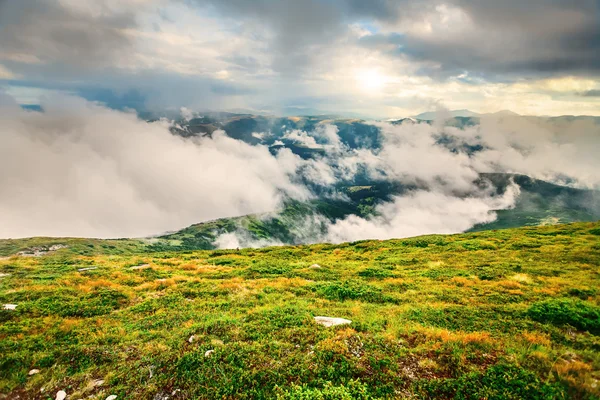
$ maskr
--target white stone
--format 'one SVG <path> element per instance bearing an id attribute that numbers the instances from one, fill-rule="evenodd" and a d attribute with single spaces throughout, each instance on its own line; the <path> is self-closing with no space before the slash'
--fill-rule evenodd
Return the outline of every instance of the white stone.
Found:
<path id="1" fill-rule="evenodd" d="M 313 264 L 308 268 L 313 269 L 321 269 L 322 267 L 318 264 L 314 263 L 316 264 Z"/>
<path id="2" fill-rule="evenodd" d="M 144 269 L 149 267 L 149 264 L 144 264 L 140 265 L 134 266 L 129 269 L 133 270 L 137 270 Z"/>
<path id="3" fill-rule="evenodd" d="M 111 395 L 109 396 L 104 400 L 116 400 L 117 398 L 117 396 L 115 395 Z"/>
<path id="4" fill-rule="evenodd" d="M 56 395 L 55 400 L 65 400 L 66 396 L 67 398 L 67 393 L 65 391 L 61 390 L 56 393 Z"/>
<path id="5" fill-rule="evenodd" d="M 192 343 L 195 339 L 195 335 L 192 335 L 188 340 L 189 343 Z"/>
<path id="6" fill-rule="evenodd" d="M 92 270 L 96 270 L 98 268 L 96 267 L 87 267 L 85 268 L 81 268 L 77 270 L 80 272 L 88 271 Z"/>
<path id="7" fill-rule="evenodd" d="M 104 384 L 104 380 L 100 379 L 98 379 L 93 381 L 93 386 L 97 387 L 98 386 L 102 386 Z"/>
<path id="8" fill-rule="evenodd" d="M 17 306 L 16 304 L 4 304 L 3 307 L 3 309 L 8 310 L 15 310 Z"/>
<path id="9" fill-rule="evenodd" d="M 38 369 L 33 369 L 29 371 L 28 375 L 31 376 L 39 373 L 41 371 Z"/>
<path id="10" fill-rule="evenodd" d="M 206 357 L 210 357 L 214 351 L 212 348 L 211 350 L 207 350 L 204 355 Z"/>
<path id="11" fill-rule="evenodd" d="M 11 275 L 7 273 L 0 273 L 0 278 L 7 277 Z"/>
<path id="12" fill-rule="evenodd" d="M 347 319 L 330 317 L 321 316 L 318 316 L 314 317 L 315 322 L 326 327 L 330 327 L 339 325 L 350 324 L 352 323 L 352 321 Z"/>

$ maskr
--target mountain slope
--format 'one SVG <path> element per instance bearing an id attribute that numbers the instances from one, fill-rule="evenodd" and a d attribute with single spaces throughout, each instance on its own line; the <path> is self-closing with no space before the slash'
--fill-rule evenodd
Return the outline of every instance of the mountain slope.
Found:
<path id="1" fill-rule="evenodd" d="M 519 185 L 521 192 L 514 208 L 506 210 L 496 210 L 497 218 L 494 222 L 475 226 L 472 230 L 476 231 L 480 230 L 493 229 L 513 228 L 522 226 L 566 223 L 580 221 L 595 221 L 600 219 L 600 192 L 595 190 L 578 189 L 554 184 L 522 175 L 506 174 L 482 174 L 485 178 L 491 181 L 500 193 L 512 181 Z"/>
<path id="2" fill-rule="evenodd" d="M 13 256 L 0 260 L 0 303 L 15 305 L 14 309 L 0 309 L 0 398 L 48 399 L 64 389 L 70 397 L 102 399 L 115 394 L 118 399 L 309 398 L 353 399 L 426 398 L 595 399 L 600 395 L 596 382 L 600 376 L 600 276 L 600 222 L 381 241 L 243 250 L 147 253 L 143 248 L 129 248 L 129 242 L 107 242 L 114 252 L 103 254 L 103 241 L 89 241 L 99 249 L 83 256 L 70 246 L 37 257 Z M 351 319 L 351 324 L 328 328 L 316 324 L 315 315 Z M 40 373 L 27 375 L 34 368 Z"/>
<path id="3" fill-rule="evenodd" d="M 173 247 L 181 249 L 210 249 L 215 247 L 217 238 L 222 234 L 234 233 L 243 238 L 242 245 L 259 247 L 269 244 L 294 244 L 313 243 L 322 239 L 329 224 L 351 215 L 355 215 L 366 218 L 376 213 L 376 206 L 391 199 L 392 195 L 399 195 L 411 190 L 411 188 L 389 183 L 380 183 L 371 185 L 343 187 L 339 188 L 347 200 L 340 200 L 338 196 L 331 198 L 324 197 L 308 203 L 287 202 L 281 211 L 260 215 L 226 219 L 196 224 L 177 232 L 161 236 L 167 243 L 156 243 L 156 248 L 165 250 Z M 514 208 L 506 210 L 496 210 L 497 218 L 494 222 L 477 225 L 471 229 L 477 231 L 492 229 L 512 228 L 531 225 L 538 225 L 600 220 L 600 192 L 591 190 L 577 189 L 558 185 L 521 175 L 509 174 L 482 174 L 480 180 L 491 184 L 500 195 L 512 181 L 519 185 L 521 191 Z"/>

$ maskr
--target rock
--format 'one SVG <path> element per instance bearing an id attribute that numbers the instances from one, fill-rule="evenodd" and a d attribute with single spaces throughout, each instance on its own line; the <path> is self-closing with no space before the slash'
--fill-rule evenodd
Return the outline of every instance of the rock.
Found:
<path id="1" fill-rule="evenodd" d="M 87 267 L 85 268 L 81 268 L 77 270 L 80 272 L 88 271 L 92 270 L 96 270 L 98 268 L 96 267 Z"/>
<path id="2" fill-rule="evenodd" d="M 92 384 L 95 387 L 102 386 L 104 384 L 104 380 L 100 379 L 97 379 L 93 381 Z"/>
<path id="3" fill-rule="evenodd" d="M 321 269 L 322 267 L 318 264 L 314 263 L 316 264 L 312 264 L 309 268 L 310 269 Z"/>
<path id="4" fill-rule="evenodd" d="M 49 252 L 53 252 L 68 247 L 68 246 L 60 244 L 56 244 L 48 247 L 44 246 L 34 247 L 15 253 L 19 256 L 30 257 L 39 257 L 44 255 Z"/>
<path id="5" fill-rule="evenodd" d="M 67 395 L 67 393 L 65 391 L 61 390 L 56 393 L 56 395 L 55 400 L 65 400 Z"/>
<path id="6" fill-rule="evenodd" d="M 15 310 L 17 306 L 16 304 L 4 304 L 3 307 L 3 309 L 8 310 Z"/>
<path id="7" fill-rule="evenodd" d="M 149 264 L 141 264 L 141 265 L 130 267 L 131 270 L 137 270 L 144 269 L 149 267 Z"/>
<path id="8" fill-rule="evenodd" d="M 189 343 L 192 343 L 195 339 L 195 335 L 192 335 L 188 340 Z"/>
<path id="9" fill-rule="evenodd" d="M 339 325 L 350 324 L 352 323 L 352 321 L 347 319 L 330 317 L 321 316 L 318 316 L 314 317 L 315 322 L 326 327 L 330 327 Z"/>
<path id="10" fill-rule="evenodd" d="M 169 400 L 169 395 L 163 392 L 158 392 L 153 398 L 153 400 Z"/>
<path id="11" fill-rule="evenodd" d="M 105 398 L 107 399 L 104 400 L 116 400 L 117 398 L 117 396 L 115 395 L 111 395 Z"/>
<path id="12" fill-rule="evenodd" d="M 206 357 L 210 357 L 215 350 L 211 349 L 212 350 L 207 350 L 204 355 Z"/>
<path id="13" fill-rule="evenodd" d="M 0 273 L 0 278 L 7 277 L 11 275 L 7 273 Z"/>
<path id="14" fill-rule="evenodd" d="M 38 369 L 31 369 L 28 374 L 30 376 L 34 375 L 39 373 L 41 371 Z"/>

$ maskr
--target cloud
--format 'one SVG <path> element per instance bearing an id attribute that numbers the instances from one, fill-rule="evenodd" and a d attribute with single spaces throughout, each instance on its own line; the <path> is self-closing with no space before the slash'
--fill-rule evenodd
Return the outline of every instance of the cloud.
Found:
<path id="1" fill-rule="evenodd" d="M 21 0 L 17 2 L 9 1 L 0 2 L 0 59 L 29 64 L 56 63 L 66 66 L 76 66 L 88 68 L 100 68 L 120 62 L 121 58 L 127 56 L 132 44 L 125 30 L 136 26 L 136 13 L 145 5 L 143 1 L 128 0 L 121 3 L 109 0 L 92 1 L 88 0 L 77 1 L 67 0 Z"/>
<path id="2" fill-rule="evenodd" d="M 479 197 L 460 198 L 433 191 L 417 191 L 408 195 L 394 198 L 391 202 L 385 203 L 377 207 L 378 216 L 370 218 L 363 218 L 353 215 L 332 224 L 328 229 L 327 240 L 336 243 L 366 239 L 383 239 L 407 237 L 435 233 L 444 234 L 461 232 L 467 230 L 476 224 L 491 222 L 497 218 L 494 210 L 512 208 L 519 194 L 519 187 L 513 184 L 508 189 L 501 197 L 486 195 Z"/>
<path id="3" fill-rule="evenodd" d="M 384 239 L 435 233 L 455 233 L 465 231 L 477 224 L 490 222 L 496 219 L 495 211 L 514 207 L 521 190 L 514 182 L 500 195 L 491 186 L 481 185 L 481 173 L 498 172 L 523 174 L 557 183 L 586 188 L 600 188 L 600 161 L 596 156 L 600 150 L 597 138 L 600 133 L 600 126 L 594 118 L 550 118 L 528 117 L 502 113 L 497 115 L 483 116 L 480 125 L 458 128 L 437 123 L 405 123 L 398 125 L 375 123 L 380 129 L 383 139 L 381 146 L 364 149 L 353 149 L 343 144 L 334 127 L 320 128 L 310 132 L 297 130 L 289 132 L 286 137 L 314 147 L 318 145 L 316 138 L 328 137 L 325 143 L 339 143 L 333 151 L 328 151 L 325 156 L 303 161 L 297 171 L 306 182 L 327 187 L 342 182 L 351 184 L 361 170 L 366 171 L 372 180 L 397 182 L 406 187 L 405 192 L 377 206 L 373 216 L 365 218 L 354 215 L 332 222 L 322 220 L 316 224 L 311 214 L 302 225 L 320 227 L 308 235 L 298 236 L 297 241 L 304 243 L 324 241 L 339 242 L 366 239 Z M 251 243 L 246 232 L 234 233 L 243 238 L 238 244 L 250 244 L 262 246 L 278 244 L 274 242 Z M 219 240 L 217 245 L 227 247 L 233 242 Z"/>
<path id="4" fill-rule="evenodd" d="M 212 138 L 201 138 L 194 142 L 172 135 L 167 122 L 148 123 L 137 119 L 135 115 L 109 110 L 75 98 L 50 98 L 43 105 L 44 113 L 23 111 L 6 95 L 0 100 L 0 112 L 3 122 L 0 152 L 0 215 L 3 222 L 0 228 L 0 237 L 20 237 L 33 235 L 111 237 L 150 235 L 183 227 L 191 223 L 223 217 L 270 211 L 278 208 L 284 196 L 306 200 L 310 195 L 307 189 L 291 181 L 296 167 L 293 159 L 283 164 L 263 146 L 251 146 L 216 131 Z"/>
<path id="5" fill-rule="evenodd" d="M 16 77 L 16 75 L 14 74 L 9 70 L 1 64 L 0 65 L 0 80 L 3 79 L 15 79 Z"/>
<path id="6" fill-rule="evenodd" d="M 392 1 L 384 0 L 372 1 L 367 5 L 360 1 L 352 0 L 339 0 L 331 1 L 309 0 L 302 1 L 288 0 L 273 1 L 267 0 L 259 0 L 250 2 L 242 0 L 190 0 L 191 3 L 213 10 L 222 18 L 240 23 L 266 42 L 271 59 L 269 64 L 273 70 L 285 76 L 311 74 L 309 68 L 314 68 L 323 54 L 327 54 L 335 51 L 335 46 L 343 45 L 350 30 L 349 23 L 357 19 L 373 18 L 387 20 L 398 14 L 399 8 Z M 256 63 L 247 58 L 241 63 L 247 67 Z"/>
<path id="7" fill-rule="evenodd" d="M 465 72 L 500 81 L 514 78 L 565 75 L 600 76 L 600 6 L 597 1 L 589 0 L 548 2 L 543 0 L 527 1 L 491 1 L 452 0 L 441 4 L 426 2 L 432 6 L 422 19 L 402 24 L 386 31 L 364 39 L 366 44 L 372 45 L 378 42 L 380 46 L 389 48 L 389 53 L 424 63 L 422 73 L 441 78 L 460 75 Z"/>
<path id="8" fill-rule="evenodd" d="M 577 112 L 598 114 L 600 107 L 590 96 L 576 95 L 589 89 L 574 90 L 567 95 L 550 91 L 540 81 L 547 77 L 599 80 L 599 14 L 597 1 L 587 0 L 548 2 L 544 0 L 499 2 L 460 0 L 439 1 L 382 0 L 366 2 L 351 0 L 270 1 L 212 0 L 25 0 L 0 2 L 0 62 L 10 73 L 0 73 L 1 83 L 16 86 L 59 86 L 92 100 L 100 100 L 117 109 L 132 108 L 139 110 L 169 108 L 253 109 L 278 114 L 315 114 L 326 113 L 381 118 L 413 115 L 445 98 L 452 108 L 475 108 L 479 111 L 495 111 L 510 106 L 520 113 L 540 113 L 554 115 Z"/>
<path id="9" fill-rule="evenodd" d="M 129 113 L 111 110 L 75 97 L 48 97 L 43 104 L 43 113 L 22 110 L 10 97 L 3 95 L 0 99 L 0 115 L 3 121 L 0 154 L 0 237 L 18 237 L 35 235 L 113 237 L 150 235 L 217 218 L 276 211 L 285 199 L 309 200 L 319 193 L 335 196 L 335 185 L 351 185 L 360 180 L 396 182 L 406 188 L 404 193 L 377 207 L 377 216 L 365 219 L 350 217 L 322 229 L 323 221 L 318 217 L 294 228 L 303 240 L 354 240 L 358 238 L 403 236 L 416 233 L 457 232 L 494 218 L 493 210 L 510 207 L 518 192 L 513 188 L 501 196 L 480 186 L 479 175 L 485 172 L 511 172 L 581 187 L 600 188 L 599 125 L 594 118 L 538 118 L 507 115 L 483 116 L 480 124 L 461 129 L 437 123 L 404 124 L 374 123 L 373 128 L 380 130 L 381 140 L 356 149 L 348 144 L 352 138 L 340 135 L 336 126 L 321 122 L 311 131 L 293 130 L 284 134 L 284 140 L 295 140 L 323 150 L 310 159 L 302 159 L 286 148 L 272 154 L 266 146 L 249 144 L 230 138 L 221 130 L 208 137 L 185 139 L 170 134 L 168 121 L 146 122 Z M 251 245 L 250 237 L 238 237 L 239 245 Z M 233 243 L 230 237 L 218 242 L 224 246 Z"/>

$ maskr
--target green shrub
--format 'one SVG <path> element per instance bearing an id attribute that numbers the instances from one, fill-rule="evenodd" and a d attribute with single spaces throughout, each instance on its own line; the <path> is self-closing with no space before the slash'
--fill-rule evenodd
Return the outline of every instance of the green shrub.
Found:
<path id="1" fill-rule="evenodd" d="M 497 250 L 498 248 L 495 244 L 487 241 L 479 240 L 468 240 L 470 241 L 466 241 L 462 242 L 462 247 L 467 250 L 471 251 L 482 250 Z"/>
<path id="2" fill-rule="evenodd" d="M 277 400 L 367 400 L 371 398 L 367 393 L 367 387 L 356 380 L 352 380 L 345 385 L 334 386 L 331 382 L 327 382 L 322 389 L 313 388 L 293 384 L 288 388 L 277 388 Z"/>
<path id="3" fill-rule="evenodd" d="M 28 311 L 32 311 L 36 314 L 45 315 L 57 315 L 63 317 L 90 317 L 108 314 L 114 310 L 119 308 L 127 302 L 128 297 L 119 291 L 102 288 L 82 297 L 65 294 L 58 294 L 52 297 L 41 298 L 25 308 Z"/>
<path id="4" fill-rule="evenodd" d="M 253 264 L 245 270 L 246 277 L 251 278 L 270 277 L 285 274 L 292 271 L 292 267 L 283 263 L 275 263 L 268 261 L 260 261 Z"/>
<path id="5" fill-rule="evenodd" d="M 588 331 L 593 334 L 600 334 L 600 308 L 586 301 L 567 299 L 552 299 L 544 301 L 537 302 L 531 305 L 527 313 L 534 320 L 544 323 L 548 322 L 557 325 L 568 325 L 581 330 Z"/>
<path id="6" fill-rule="evenodd" d="M 385 278 L 392 277 L 395 275 L 390 271 L 385 269 L 375 268 L 367 268 L 363 270 L 358 272 L 358 275 L 362 277 L 369 278 Z"/>
<path id="7" fill-rule="evenodd" d="M 334 301 L 359 300 L 375 303 L 381 303 L 394 300 L 386 296 L 384 296 L 379 288 L 353 281 L 345 281 L 341 283 L 329 283 L 318 285 L 316 288 L 317 293 L 326 299 Z"/>
<path id="8" fill-rule="evenodd" d="M 596 290 L 592 289 L 572 288 L 568 291 L 569 295 L 580 298 L 580 299 L 585 300 L 592 296 L 596 295 Z"/>
<path id="9" fill-rule="evenodd" d="M 536 241 L 523 241 L 519 242 L 513 243 L 509 246 L 509 249 L 515 250 L 528 249 L 534 249 L 538 248 L 542 246 L 542 243 L 540 243 Z"/>
<path id="10" fill-rule="evenodd" d="M 210 260 L 210 263 L 214 265 L 222 266 L 231 265 L 240 265 L 240 260 L 235 258 L 227 257 L 220 257 L 218 258 L 214 258 Z"/>
<path id="11" fill-rule="evenodd" d="M 483 373 L 476 372 L 464 375 L 456 379 L 436 379 L 419 381 L 416 386 L 419 397 L 428 399 L 435 398 L 450 398 L 459 400 L 476 399 L 498 400 L 553 399 L 566 399 L 566 395 L 562 387 L 558 384 L 550 384 L 543 381 L 532 372 L 516 366 L 501 364 L 490 367 Z"/>

